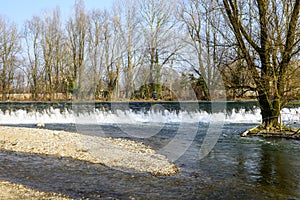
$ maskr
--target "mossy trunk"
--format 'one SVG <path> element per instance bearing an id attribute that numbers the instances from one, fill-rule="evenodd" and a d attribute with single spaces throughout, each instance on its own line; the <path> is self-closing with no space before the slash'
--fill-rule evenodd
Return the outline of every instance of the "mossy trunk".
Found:
<path id="1" fill-rule="evenodd" d="M 274 100 L 269 100 L 266 95 L 261 95 L 258 100 L 259 100 L 259 104 L 261 109 L 262 122 L 263 126 L 267 129 L 276 129 L 281 128 L 281 123 L 279 119 L 280 117 L 281 103 L 279 98 L 277 98 Z"/>

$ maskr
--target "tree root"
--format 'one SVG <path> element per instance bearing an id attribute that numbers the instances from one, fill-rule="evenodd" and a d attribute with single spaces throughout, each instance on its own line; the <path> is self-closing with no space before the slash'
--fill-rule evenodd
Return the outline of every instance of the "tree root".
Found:
<path id="1" fill-rule="evenodd" d="M 293 139 L 300 140 L 300 127 L 298 130 L 287 127 L 277 128 L 267 129 L 261 125 L 249 129 L 240 134 L 241 137 L 253 136 L 269 138 L 278 138 Z"/>

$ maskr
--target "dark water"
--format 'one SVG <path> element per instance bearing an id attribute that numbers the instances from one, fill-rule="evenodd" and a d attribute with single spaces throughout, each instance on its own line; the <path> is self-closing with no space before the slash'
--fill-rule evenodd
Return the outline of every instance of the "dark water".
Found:
<path id="1" fill-rule="evenodd" d="M 198 123 L 176 124 L 119 124 L 85 125 L 86 134 L 95 134 L 100 127 L 105 136 L 127 138 L 141 141 L 159 151 L 175 137 L 179 129 L 185 129 L 187 135 L 197 129 L 196 137 L 187 138 L 193 143 L 175 163 L 181 168 L 181 172 L 174 176 L 153 176 L 147 173 L 141 173 L 127 172 L 81 161 L 65 158 L 0 151 L 0 178 L 16 183 L 24 184 L 32 188 L 44 191 L 51 191 L 65 194 L 75 199 L 83 198 L 98 199 L 108 199 L 112 198 L 127 199 L 133 198 L 140 199 L 300 199 L 300 142 L 293 140 L 277 139 L 243 138 L 239 137 L 240 132 L 255 125 L 250 123 L 227 123 L 222 126 L 222 133 L 212 151 L 203 159 L 199 160 L 199 151 L 208 129 L 208 123 Z M 76 131 L 76 124 L 47 124 L 46 128 L 59 130 Z M 158 130 L 156 134 L 150 137 L 137 138 L 124 133 L 124 130 L 131 132 Z M 18 126 L 32 127 L 32 124 L 23 124 Z"/>

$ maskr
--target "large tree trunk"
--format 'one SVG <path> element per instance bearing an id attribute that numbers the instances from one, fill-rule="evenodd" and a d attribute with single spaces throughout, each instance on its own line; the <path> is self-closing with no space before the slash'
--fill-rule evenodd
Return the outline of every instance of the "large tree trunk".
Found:
<path id="1" fill-rule="evenodd" d="M 263 94 L 259 96 L 258 100 L 261 110 L 262 124 L 266 129 L 279 128 L 280 128 L 281 124 L 279 119 L 280 115 L 281 106 L 280 101 L 279 99 L 273 101 L 269 100 L 267 95 Z"/>

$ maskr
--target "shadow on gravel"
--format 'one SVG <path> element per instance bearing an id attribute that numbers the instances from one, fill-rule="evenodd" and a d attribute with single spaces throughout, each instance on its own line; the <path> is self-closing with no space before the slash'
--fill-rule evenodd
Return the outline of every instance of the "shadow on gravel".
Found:
<path id="1" fill-rule="evenodd" d="M 128 173 L 112 169 L 105 166 L 67 158 L 31 154 L 5 151 L 0 150 L 0 179 L 6 180 L 13 183 L 26 185 L 28 187 L 39 191 L 60 193 L 75 199 L 84 198 L 96 199 L 105 198 L 116 198 L 127 199 L 131 197 L 135 197 L 147 199 L 172 198 L 183 198 L 183 199 L 195 197 L 200 198 L 201 188 L 206 184 L 197 185 L 201 182 L 199 180 L 194 184 L 180 175 L 167 177 L 161 176 L 156 177 L 146 173 Z"/>

